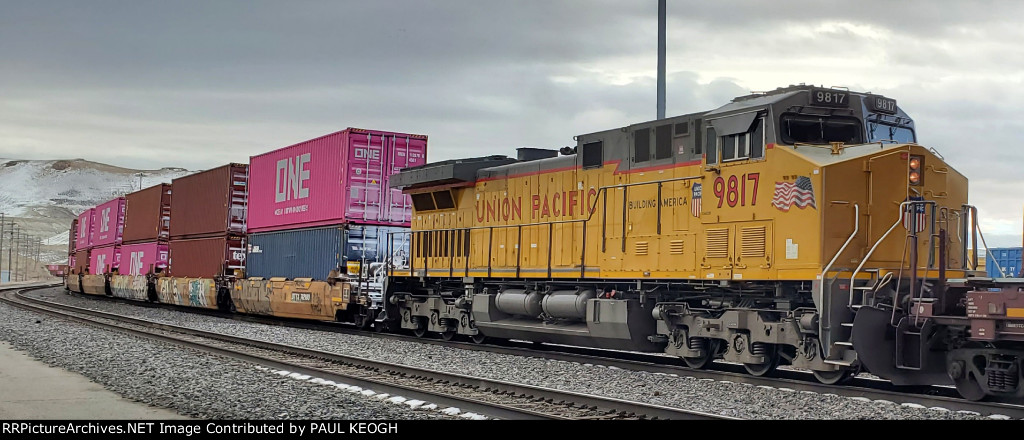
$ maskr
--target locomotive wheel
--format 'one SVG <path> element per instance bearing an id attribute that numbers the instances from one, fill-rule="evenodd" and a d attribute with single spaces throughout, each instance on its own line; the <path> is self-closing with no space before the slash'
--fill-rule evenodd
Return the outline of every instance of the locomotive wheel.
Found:
<path id="1" fill-rule="evenodd" d="M 441 338 L 445 341 L 450 341 L 456 337 L 457 333 L 455 330 L 449 330 L 441 333 Z"/>
<path id="2" fill-rule="evenodd" d="M 965 373 L 965 377 L 954 381 L 958 393 L 964 398 L 971 401 L 980 401 L 986 398 L 986 394 L 972 373 Z"/>
<path id="3" fill-rule="evenodd" d="M 427 330 L 426 325 L 421 322 L 413 331 L 414 336 L 418 337 L 419 338 L 424 337 L 427 332 Z"/>
<path id="4" fill-rule="evenodd" d="M 689 368 L 698 369 L 707 369 L 712 363 L 718 350 L 718 345 L 717 340 L 707 340 L 707 347 L 704 351 L 703 356 L 695 357 L 683 357 L 683 359 Z"/>
<path id="5" fill-rule="evenodd" d="M 834 385 L 848 382 L 859 373 L 859 368 L 853 369 L 844 369 L 829 371 L 822 371 L 812 370 L 813 373 L 816 379 L 820 382 L 827 385 Z"/>
<path id="6" fill-rule="evenodd" d="M 482 334 L 478 333 L 479 334 L 473 335 L 471 337 L 472 342 L 476 343 L 477 344 L 483 344 L 486 340 L 486 336 Z"/>
<path id="7" fill-rule="evenodd" d="M 765 355 L 767 359 L 764 363 L 760 363 L 756 364 L 748 363 L 743 364 L 748 373 L 755 376 L 764 376 L 774 371 L 779 364 L 780 358 L 778 347 L 776 345 L 772 344 Z"/>

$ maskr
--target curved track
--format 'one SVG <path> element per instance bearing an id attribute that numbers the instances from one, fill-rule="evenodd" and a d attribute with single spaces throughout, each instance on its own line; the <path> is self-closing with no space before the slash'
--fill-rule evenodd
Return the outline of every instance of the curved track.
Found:
<path id="1" fill-rule="evenodd" d="M 438 338 L 418 338 L 407 334 L 378 333 L 356 329 L 350 326 L 326 322 L 317 322 L 225 313 L 211 310 L 132 301 L 117 298 L 79 295 L 94 300 L 114 301 L 137 306 L 167 308 L 178 311 L 198 313 L 249 322 L 271 325 L 283 325 L 291 327 L 397 340 L 413 341 L 464 349 L 522 356 L 531 356 L 564 361 L 612 366 L 628 370 L 668 374 L 749 384 L 759 386 L 838 395 L 851 398 L 888 401 L 898 404 L 974 412 L 985 416 L 1000 415 L 1024 420 L 1024 405 L 1011 403 L 973 402 L 960 398 L 954 388 L 937 386 L 909 387 L 896 387 L 887 381 L 870 378 L 862 375 L 843 385 L 824 385 L 817 381 L 810 372 L 781 369 L 766 377 L 756 377 L 745 373 L 742 366 L 715 361 L 711 369 L 701 370 L 686 367 L 681 359 L 665 355 L 607 350 L 517 341 L 494 341 L 482 344 L 459 341 L 444 341 Z"/>
<path id="2" fill-rule="evenodd" d="M 0 301 L 20 308 L 53 315 L 99 327 L 133 334 L 198 349 L 279 369 L 352 384 L 362 387 L 446 406 L 452 406 L 497 418 L 513 419 L 735 419 L 730 417 L 681 409 L 513 383 L 439 372 L 345 355 L 317 351 L 291 346 L 218 334 L 49 302 L 24 296 L 22 292 L 28 289 L 0 293 Z"/>

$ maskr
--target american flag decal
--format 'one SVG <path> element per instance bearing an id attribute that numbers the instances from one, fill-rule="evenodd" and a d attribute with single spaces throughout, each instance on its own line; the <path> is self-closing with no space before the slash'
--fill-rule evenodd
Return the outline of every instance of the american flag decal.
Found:
<path id="1" fill-rule="evenodd" d="M 923 203 L 905 206 L 902 221 L 903 226 L 909 231 L 917 233 L 922 232 L 926 226 L 926 205 Z M 923 197 L 916 197 L 912 196 L 906 201 L 924 201 Z"/>
<path id="2" fill-rule="evenodd" d="M 803 209 L 809 206 L 816 209 L 812 182 L 809 177 L 801 176 L 794 182 L 775 182 L 775 189 L 772 201 L 772 205 L 781 211 L 788 212 L 793 205 Z"/>
<path id="3" fill-rule="evenodd" d="M 699 183 L 695 183 L 692 188 L 691 205 L 691 210 L 692 214 L 696 217 L 700 217 L 701 208 L 702 188 L 702 184 Z"/>

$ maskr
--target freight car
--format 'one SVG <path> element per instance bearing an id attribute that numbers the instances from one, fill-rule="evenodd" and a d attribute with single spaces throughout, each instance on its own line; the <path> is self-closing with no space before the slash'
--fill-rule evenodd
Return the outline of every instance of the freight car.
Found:
<path id="1" fill-rule="evenodd" d="M 386 290 L 387 310 L 378 320 L 380 326 L 445 337 L 504 338 L 673 354 L 698 369 L 718 358 L 742 364 L 751 375 L 766 375 L 783 363 L 811 370 L 822 383 L 840 383 L 864 368 L 898 385 L 953 384 L 967 398 L 1024 396 L 1020 381 L 1024 356 L 1024 302 L 1017 293 L 1024 284 L 998 284 L 971 265 L 968 253 L 978 235 L 976 211 L 967 201 L 967 180 L 934 150 L 917 144 L 914 122 L 891 97 L 801 85 L 740 97 L 717 109 L 577 136 L 575 146 L 554 150 L 521 149 L 518 160 L 495 156 L 434 163 L 402 171 L 392 181 L 413 197 L 410 267 L 390 269 Z"/>
<path id="2" fill-rule="evenodd" d="M 121 298 L 253 314 L 317 320 L 335 320 L 369 327 L 382 303 L 384 237 L 389 232 L 408 229 L 411 207 L 410 197 L 388 187 L 389 178 L 401 168 L 425 163 L 427 136 L 350 128 L 250 158 L 252 164 L 229 164 L 132 193 L 83 212 L 70 229 L 69 264 L 74 268 L 66 280 L 68 290 L 94 295 L 109 295 Z"/>

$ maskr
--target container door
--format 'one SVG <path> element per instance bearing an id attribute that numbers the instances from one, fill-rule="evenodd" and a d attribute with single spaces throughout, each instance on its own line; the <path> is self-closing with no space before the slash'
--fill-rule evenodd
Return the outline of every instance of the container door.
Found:
<path id="1" fill-rule="evenodd" d="M 364 221 L 383 221 L 382 210 L 384 202 L 384 185 L 383 181 L 385 157 L 385 146 L 390 145 L 394 138 L 368 133 L 353 133 L 350 139 L 349 157 L 347 161 L 348 187 L 348 208 L 345 215 L 351 220 Z"/>
<path id="2" fill-rule="evenodd" d="M 426 139 L 398 135 L 390 138 L 391 146 L 388 150 L 386 177 L 390 177 L 404 168 L 424 165 L 425 159 Z M 385 200 L 384 216 L 382 220 L 392 223 L 408 224 L 411 220 L 412 208 L 411 198 L 399 189 L 389 188 L 387 183 L 389 179 L 385 179 L 384 191 L 386 195 Z"/>

